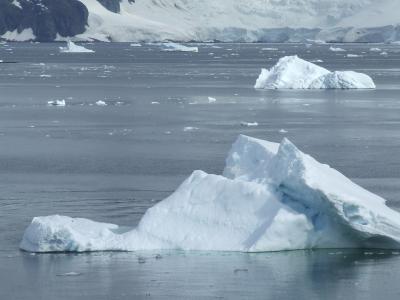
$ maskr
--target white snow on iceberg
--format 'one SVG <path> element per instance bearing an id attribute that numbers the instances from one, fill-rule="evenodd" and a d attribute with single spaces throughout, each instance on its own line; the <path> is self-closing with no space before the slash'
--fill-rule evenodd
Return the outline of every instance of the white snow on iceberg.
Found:
<path id="1" fill-rule="evenodd" d="M 293 56 L 287 56 L 280 58 L 277 64 L 270 69 L 262 69 L 261 73 L 258 78 L 254 87 L 257 89 L 374 89 L 375 85 L 373 81 L 368 75 L 351 71 L 339 71 L 331 72 L 324 68 L 310 62 L 304 60 L 295 55 Z"/>
<path id="2" fill-rule="evenodd" d="M 124 231 L 116 225 L 96 222 L 84 219 L 59 216 L 35 217 L 25 232 L 19 248 L 27 251 L 38 252 L 79 251 L 99 251 L 108 250 L 125 251 L 170 249 L 236 251 L 253 252 L 321 248 L 371 247 L 376 248 L 400 248 L 400 214 L 385 205 L 385 200 L 355 184 L 339 172 L 303 153 L 285 138 L 280 144 L 265 141 L 241 135 L 234 144 L 228 156 L 223 176 L 208 174 L 202 171 L 196 171 L 170 196 L 147 211 L 136 228 Z"/>
<path id="3" fill-rule="evenodd" d="M 61 53 L 93 53 L 96 51 L 89 49 L 88 49 L 82 46 L 77 45 L 73 42 L 68 40 L 67 43 L 67 47 L 59 47 Z"/>

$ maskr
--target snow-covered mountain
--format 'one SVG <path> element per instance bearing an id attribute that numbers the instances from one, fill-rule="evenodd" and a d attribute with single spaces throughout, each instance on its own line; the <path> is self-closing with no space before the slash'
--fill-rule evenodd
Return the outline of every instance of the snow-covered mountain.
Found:
<path id="1" fill-rule="evenodd" d="M 0 0 L 0 35 L 11 38 L 26 30 L 31 29 L 32 36 L 39 40 L 52 40 L 73 36 L 79 39 L 90 39 L 108 41 L 156 41 L 165 40 L 188 41 L 244 41 L 253 42 L 257 41 L 274 42 L 299 41 L 310 39 L 342 42 L 386 42 L 400 39 L 400 0 L 226 0 L 53 0 Z M 27 11 L 31 19 L 42 19 L 34 15 L 39 11 L 28 7 L 41 7 L 51 21 L 36 21 L 41 23 L 50 23 L 56 34 L 44 35 L 37 23 L 19 22 L 20 18 L 15 19 L 17 24 L 2 25 L 9 19 L 8 15 L 14 15 L 16 10 Z M 60 24 L 73 26 L 70 31 L 60 28 Z M 2 9 L 5 3 L 8 9 Z"/>

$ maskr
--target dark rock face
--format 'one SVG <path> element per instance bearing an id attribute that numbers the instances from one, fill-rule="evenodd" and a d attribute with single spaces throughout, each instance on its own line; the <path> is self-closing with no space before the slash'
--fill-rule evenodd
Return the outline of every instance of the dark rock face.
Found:
<path id="1" fill-rule="evenodd" d="M 116 13 L 120 12 L 120 0 L 98 0 L 104 7 L 111 11 Z"/>
<path id="2" fill-rule="evenodd" d="M 120 4 L 121 0 L 96 0 L 100 3 L 106 8 L 111 11 L 115 13 L 119 13 L 120 11 Z M 136 1 L 134 0 L 128 0 L 128 2 L 133 3 Z"/>
<path id="3" fill-rule="evenodd" d="M 73 36 L 84 32 L 88 16 L 88 10 L 82 3 L 77 0 L 20 0 L 13 2 L 13 0 L 0 0 L 0 36 L 6 32 L 16 30 L 19 32 L 27 28 L 31 28 L 38 41 L 53 41 L 58 34 L 65 37 L 69 36 Z"/>

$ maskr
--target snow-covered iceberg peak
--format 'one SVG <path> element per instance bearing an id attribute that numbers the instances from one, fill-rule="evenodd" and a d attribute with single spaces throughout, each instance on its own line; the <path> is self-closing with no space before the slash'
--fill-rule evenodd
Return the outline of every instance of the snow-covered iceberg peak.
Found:
<path id="1" fill-rule="evenodd" d="M 338 71 L 332 72 L 322 67 L 302 59 L 295 55 L 293 56 L 287 56 L 280 58 L 276 65 L 268 70 L 263 68 L 254 86 L 257 89 L 374 89 L 375 85 L 373 81 L 368 75 L 351 71 Z"/>
<path id="2" fill-rule="evenodd" d="M 118 250 L 122 251 L 176 249 L 191 250 L 240 251 L 251 252 L 322 248 L 370 247 L 379 248 L 400 248 L 400 214 L 386 206 L 384 199 L 365 190 L 331 167 L 320 163 L 310 156 L 302 152 L 286 138 L 279 144 L 240 135 L 227 156 L 224 176 L 208 174 L 202 171 L 194 171 L 173 194 L 149 209 L 145 214 L 136 228 L 124 231 L 116 225 L 96 222 L 85 219 L 57 216 L 35 217 L 25 232 L 20 246 L 22 250 L 37 252 Z"/>
<path id="3" fill-rule="evenodd" d="M 60 48 L 60 52 L 65 53 L 93 53 L 96 51 L 89 49 L 88 49 L 82 46 L 77 45 L 73 42 L 69 40 L 67 42 L 67 47 L 58 47 Z"/>

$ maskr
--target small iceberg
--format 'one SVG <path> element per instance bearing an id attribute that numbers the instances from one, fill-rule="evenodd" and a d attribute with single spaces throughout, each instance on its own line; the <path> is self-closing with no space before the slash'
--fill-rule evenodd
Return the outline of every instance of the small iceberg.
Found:
<path id="1" fill-rule="evenodd" d="M 240 125 L 246 127 L 256 127 L 258 126 L 258 122 L 247 122 L 244 121 L 240 122 Z"/>
<path id="2" fill-rule="evenodd" d="M 67 47 L 59 47 L 61 53 L 93 53 L 96 51 L 89 49 L 85 48 L 85 47 L 77 45 L 73 42 L 71 41 L 67 41 Z"/>
<path id="3" fill-rule="evenodd" d="M 49 106 L 58 106 L 62 107 L 66 106 L 66 104 L 65 100 L 50 100 L 52 101 L 48 101 L 47 104 Z"/>
<path id="4" fill-rule="evenodd" d="M 163 49 L 161 50 L 166 51 L 174 51 L 189 52 L 193 52 L 197 53 L 199 51 L 198 48 L 199 47 L 191 47 L 183 45 L 176 43 L 171 42 L 167 42 L 162 44 Z"/>
<path id="5" fill-rule="evenodd" d="M 43 217 L 35 217 L 24 234 L 19 248 L 32 252 L 57 252 L 161 250 L 166 249 L 189 250 L 258 252 L 321 248 L 400 248 L 400 214 L 387 206 L 384 199 L 362 188 L 328 165 L 322 164 L 300 150 L 285 137 L 280 144 L 240 135 L 229 151 L 223 175 L 214 175 L 195 170 L 177 189 L 172 195 L 148 209 L 136 228 L 125 230 L 117 225 L 97 222 L 86 219 L 55 215 Z"/>
<path id="6" fill-rule="evenodd" d="M 261 73 L 258 78 L 254 87 L 257 89 L 374 89 L 375 85 L 371 77 L 365 74 L 352 71 L 336 71 L 332 72 L 322 67 L 302 59 L 295 55 L 296 56 L 287 56 L 280 58 L 277 64 L 270 69 L 262 69 Z"/>
<path id="7" fill-rule="evenodd" d="M 98 106 L 107 106 L 107 103 L 105 101 L 99 100 L 94 103 Z"/>
<path id="8" fill-rule="evenodd" d="M 362 55 L 354 54 L 347 54 L 346 57 L 351 58 L 355 58 L 362 57 Z"/>
<path id="9" fill-rule="evenodd" d="M 335 52 L 345 52 L 346 50 L 342 48 L 338 47 L 334 47 L 332 45 L 329 49 L 330 51 Z"/>

